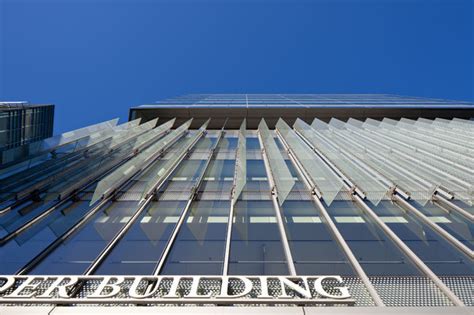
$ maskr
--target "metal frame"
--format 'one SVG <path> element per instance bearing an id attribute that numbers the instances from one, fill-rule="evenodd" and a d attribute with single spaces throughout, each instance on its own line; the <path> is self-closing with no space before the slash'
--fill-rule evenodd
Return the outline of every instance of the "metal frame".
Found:
<path id="1" fill-rule="evenodd" d="M 401 204 L 403 208 L 407 209 L 414 214 L 419 217 L 422 221 L 436 232 L 443 238 L 445 239 L 453 245 L 459 250 L 465 254 L 472 259 L 474 259 L 474 255 L 473 251 L 466 246 L 437 224 L 432 221 L 426 216 L 421 212 L 397 194 L 394 194 L 393 197 L 397 203 Z"/>
<path id="2" fill-rule="evenodd" d="M 364 284 L 376 306 L 386 306 L 374 287 L 353 253 L 341 234 L 318 196 L 314 192 L 311 196 L 313 201 L 326 221 L 337 242 L 348 259 L 350 263 Z M 289 158 L 293 163 L 300 176 L 309 190 L 313 192 L 316 188 L 316 183 L 313 182 L 301 164 L 294 152 L 289 146 L 278 130 L 276 130 L 278 136 L 288 153 Z"/>
<path id="3" fill-rule="evenodd" d="M 449 207 L 450 209 L 459 214 L 465 217 L 472 222 L 474 221 L 474 215 L 470 213 L 462 208 L 445 199 L 444 197 L 440 196 L 437 194 L 436 193 L 433 197 L 434 200 L 442 203 Z"/>
<path id="4" fill-rule="evenodd" d="M 393 143 L 397 143 L 401 142 L 400 140 L 391 138 L 385 134 L 381 134 L 373 130 L 368 130 L 371 134 L 375 134 L 379 138 L 368 138 L 368 136 L 364 134 L 360 134 L 360 132 L 351 129 L 351 132 L 356 134 L 361 137 L 365 138 L 365 139 L 378 145 L 386 146 L 401 156 L 402 156 L 409 160 L 414 161 L 414 160 L 418 161 L 416 158 L 406 154 L 398 149 L 397 148 L 400 144 L 396 144 L 395 150 L 390 146 L 387 145 L 380 142 L 380 137 L 385 139 L 385 141 L 391 141 L 393 145 Z M 437 190 L 438 191 L 445 196 L 452 198 L 452 194 L 448 191 L 444 190 L 442 187 L 438 187 Z M 423 164 L 429 168 L 429 169 L 438 171 L 436 167 L 429 165 L 422 161 L 419 162 Z M 419 149 L 416 147 L 411 147 L 416 149 L 418 153 L 419 152 L 425 154 L 423 149 Z M 445 175 L 447 174 L 446 171 L 439 170 L 441 172 Z M 458 180 L 455 176 L 449 175 L 448 177 L 454 178 Z M 412 177 L 420 177 L 413 174 Z M 404 143 L 405 147 L 408 145 Z M 458 182 L 456 185 L 460 185 Z"/>
<path id="5" fill-rule="evenodd" d="M 234 213 L 236 203 L 239 196 L 235 196 L 236 180 L 237 176 L 237 163 L 234 169 L 234 173 L 233 184 L 231 195 L 229 215 L 227 224 L 225 249 L 224 256 L 223 271 L 222 273 L 225 277 L 228 273 L 230 256 L 231 244 L 232 233 Z M 237 162 L 237 157 L 239 150 L 237 147 L 235 156 L 236 164 Z M 239 140 L 238 146 L 241 145 Z M 246 134 L 244 140 L 246 142 Z M 245 164 L 247 159 L 245 158 Z M 248 176 L 245 173 L 244 176 Z M 242 124 L 246 121 L 244 120 Z"/>
<path id="6" fill-rule="evenodd" d="M 21 275 L 28 273 L 30 271 L 48 255 L 60 245 L 64 241 L 72 235 L 79 229 L 96 213 L 101 209 L 104 205 L 113 200 L 117 192 L 124 187 L 129 183 L 135 178 L 139 176 L 155 161 L 163 154 L 162 150 L 159 155 L 155 156 L 147 165 L 125 181 L 115 190 L 115 192 L 102 199 L 98 201 L 95 206 L 84 215 L 79 221 L 60 236 L 54 241 L 50 244 L 41 252 L 20 269 L 16 274 Z M 168 143 L 168 147 L 175 143 L 182 135 L 169 144 Z"/>
<path id="7" fill-rule="evenodd" d="M 394 183 L 390 183 L 391 186 L 394 187 L 392 197 L 396 202 L 401 204 L 404 208 L 413 213 L 417 216 L 426 224 L 431 228 L 443 238 L 449 242 L 462 252 L 472 259 L 473 257 L 473 251 L 466 246 L 437 224 L 433 222 L 426 216 L 407 201 L 406 194 L 399 189 Z M 446 202 L 444 203 L 449 206 L 453 206 L 454 205 L 440 196 L 439 199 Z M 431 198 L 437 198 L 434 192 Z M 366 167 L 370 170 L 370 165 Z M 340 148 L 339 144 L 335 144 L 339 147 Z M 380 174 L 385 177 L 385 174 Z M 358 159 L 357 156 L 353 158 Z M 336 134 L 340 134 L 337 131 Z M 402 194 L 403 198 L 400 197 Z M 373 154 L 377 155 L 376 153 Z M 360 162 L 363 163 L 363 161 Z"/>
<path id="8" fill-rule="evenodd" d="M 153 275 L 159 275 L 167 259 L 176 238 L 179 232 L 189 210 L 193 201 L 195 200 L 205 174 L 212 159 L 215 153 L 215 151 L 220 141 L 224 134 L 224 126 L 219 133 L 216 143 L 210 151 L 204 167 L 202 172 L 199 177 L 194 186 L 192 187 L 190 197 L 177 222 L 170 237 L 164 250 L 153 272 Z"/>
<path id="9" fill-rule="evenodd" d="M 402 144 L 400 144 L 401 140 L 391 138 L 388 135 L 375 130 L 369 130 L 370 134 L 374 134 L 379 137 L 375 139 L 371 139 L 372 142 L 380 143 L 380 137 L 392 143 L 390 147 L 393 151 L 411 161 L 415 161 L 429 170 L 436 173 L 440 176 L 446 177 L 454 181 L 456 185 L 464 187 L 469 186 L 469 183 L 464 179 L 451 174 L 445 170 L 440 169 L 436 166 L 426 162 L 419 160 L 415 157 L 406 153 L 399 149 Z M 390 130 L 388 131 L 391 135 L 394 131 L 396 135 L 397 134 L 396 130 Z M 407 146 L 407 144 L 403 143 L 404 146 Z M 439 190 L 443 188 L 438 188 Z"/>
<path id="10" fill-rule="evenodd" d="M 91 275 L 102 264 L 105 259 L 122 238 L 127 232 L 144 210 L 155 197 L 155 193 L 152 193 L 147 197 L 139 203 L 139 207 L 132 216 L 127 222 L 107 245 L 101 252 L 93 262 L 86 270 L 83 274 L 86 275 Z M 189 151 L 201 138 L 205 131 L 203 128 L 197 136 L 192 143 L 190 143 L 185 152 L 174 161 L 172 166 L 160 180 L 152 189 L 155 192 L 157 192 L 169 178 L 173 174 L 174 170 L 178 167 Z"/>
<path id="11" fill-rule="evenodd" d="M 358 194 L 361 198 L 365 199 L 366 197 L 363 191 L 356 186 L 344 173 L 340 170 L 313 145 L 310 141 L 306 139 L 306 137 L 299 132 L 300 131 L 295 130 L 296 134 L 300 136 L 300 137 L 317 155 L 319 157 L 340 177 L 342 178 L 343 182 L 343 183 L 347 183 L 350 187 L 354 187 L 350 190 L 352 190 Z"/>
<path id="12" fill-rule="evenodd" d="M 364 201 L 362 196 L 360 196 L 356 188 L 344 181 L 344 185 L 348 190 L 353 192 L 352 197 L 355 202 L 362 207 L 365 211 L 389 237 L 412 261 L 420 270 L 423 273 L 434 282 L 434 283 L 448 298 L 455 306 L 465 306 L 463 302 L 453 293 L 426 264 L 397 236 L 378 216 Z M 322 157 L 315 147 L 304 138 L 301 134 L 297 132 L 314 151 L 322 158 Z M 334 169 L 338 174 L 338 169 Z"/>
<path id="13" fill-rule="evenodd" d="M 445 285 L 439 277 L 435 274 L 431 270 L 410 248 L 397 236 L 359 196 L 355 194 L 353 198 L 378 225 L 389 237 L 412 261 L 427 277 L 431 279 L 434 283 L 448 298 L 455 306 L 465 306 L 465 304 Z"/>
<path id="14" fill-rule="evenodd" d="M 20 227 L 1 238 L 0 239 L 0 245 L 4 244 L 30 227 L 35 224 L 42 219 L 47 216 L 61 206 L 72 199 L 77 193 L 85 189 L 93 184 L 101 177 L 105 175 L 109 172 L 114 168 L 117 167 L 126 162 L 131 158 L 132 158 L 140 152 L 142 148 L 146 146 L 147 142 L 140 147 L 138 151 L 132 152 L 127 156 L 123 159 L 105 171 L 97 175 L 96 174 L 92 174 L 84 179 L 85 180 L 89 181 L 91 176 L 93 177 L 92 181 L 84 184 L 79 188 L 72 191 L 68 193 L 66 198 L 62 198 L 56 203 L 37 216 L 33 218 Z M 157 135 L 155 139 L 161 136 L 168 131 L 164 131 L 164 132 Z"/>
<path id="15" fill-rule="evenodd" d="M 275 211 L 277 222 L 279 229 L 283 247 L 290 275 L 294 276 L 297 275 L 295 266 L 288 239 L 286 233 L 281 212 L 281 208 L 278 199 L 278 194 L 270 167 L 268 158 L 266 154 L 266 150 L 263 144 L 263 140 L 261 136 L 259 131 L 257 131 L 257 135 L 260 143 L 262 155 L 268 179 L 271 189 L 271 196 Z"/>
<path id="16" fill-rule="evenodd" d="M 384 177 L 384 181 L 391 187 L 393 187 L 392 192 L 392 198 L 394 198 L 396 202 L 401 204 L 405 208 L 409 211 L 415 214 L 426 224 L 442 237 L 452 244 L 458 249 L 472 259 L 473 255 L 473 251 L 463 244 L 449 233 L 442 228 L 437 224 L 432 222 L 431 220 L 405 200 L 407 195 L 396 186 L 396 185 L 386 178 L 384 174 L 380 174 L 380 176 Z M 341 148 L 339 144 L 335 143 L 333 144 L 346 154 L 351 155 L 350 153 L 347 153 L 345 149 Z M 366 169 L 368 170 L 372 169 L 366 165 L 356 157 L 352 158 L 359 160 L 362 165 L 363 163 Z M 323 139 L 327 136 L 322 135 Z M 331 138 L 326 140 L 331 141 Z"/>
<path id="17" fill-rule="evenodd" d="M 115 144 L 110 149 L 106 143 L 104 148 L 104 143 L 114 138 L 113 134 L 89 146 L 85 147 L 78 151 L 71 152 L 59 159 L 49 160 L 35 166 L 43 173 L 47 174 L 47 177 L 33 183 L 25 188 L 20 192 L 15 193 L 17 200 L 12 204 L 1 210 L 0 214 L 4 213 L 22 204 L 31 198 L 36 193 L 40 193 L 45 190 L 61 176 L 66 176 L 70 173 L 80 170 L 83 165 L 102 159 L 106 156 L 110 155 L 116 148 L 148 131 L 148 129 L 142 130 L 144 125 L 149 125 L 154 121 L 150 121 L 142 125 L 133 127 L 142 127 L 138 132 Z M 11 175 L 12 178 L 18 177 L 25 182 L 28 178 L 38 176 L 38 173 L 32 173 L 25 176 L 20 174 L 27 170 L 24 170 Z M 17 185 L 16 180 L 7 187 Z M 125 124 L 114 127 L 113 129 L 124 127 Z M 104 149 L 107 151 L 104 155 L 100 155 Z M 89 155 L 92 149 L 94 156 L 90 157 Z M 53 168 L 53 176 L 48 170 Z M 140 121 L 137 120 L 133 122 L 136 124 Z M 90 158 L 94 159 L 91 162 Z"/>

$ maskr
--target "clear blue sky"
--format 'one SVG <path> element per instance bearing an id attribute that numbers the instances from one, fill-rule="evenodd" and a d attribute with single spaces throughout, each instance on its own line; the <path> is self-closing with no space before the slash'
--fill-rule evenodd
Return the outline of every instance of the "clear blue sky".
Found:
<path id="1" fill-rule="evenodd" d="M 0 100 L 27 100 L 31 102 L 56 104 L 55 132 L 61 132 L 115 117 L 126 121 L 129 107 L 152 102 L 165 98 L 190 93 L 385 93 L 474 101 L 473 0 L 374 0 L 254 1 L 114 0 L 0 0 Z"/>

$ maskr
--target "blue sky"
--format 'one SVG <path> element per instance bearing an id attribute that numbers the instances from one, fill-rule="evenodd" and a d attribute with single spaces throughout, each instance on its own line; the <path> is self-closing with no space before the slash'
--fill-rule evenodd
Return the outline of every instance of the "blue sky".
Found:
<path id="1" fill-rule="evenodd" d="M 474 101 L 474 64 L 473 59 L 474 5 L 472 0 L 372 0 L 256 1 L 112 0 L 0 0 L 0 100 L 27 100 L 33 103 L 56 103 L 55 132 L 61 132 L 116 117 L 126 121 L 129 107 L 153 102 L 164 98 L 190 93 L 385 93 Z"/>

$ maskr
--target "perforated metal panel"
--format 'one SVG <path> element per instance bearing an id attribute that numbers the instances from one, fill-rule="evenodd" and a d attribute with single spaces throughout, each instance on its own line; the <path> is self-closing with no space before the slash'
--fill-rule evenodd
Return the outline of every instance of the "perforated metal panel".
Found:
<path id="1" fill-rule="evenodd" d="M 399 307 L 404 307 L 408 306 L 413 307 L 438 306 L 451 306 L 453 305 L 449 299 L 438 289 L 430 279 L 423 277 L 370 277 L 370 279 L 386 306 Z"/>
<path id="2" fill-rule="evenodd" d="M 474 306 L 474 276 L 469 277 L 467 276 L 462 276 L 454 277 L 440 277 L 443 282 L 461 299 L 466 306 Z"/>

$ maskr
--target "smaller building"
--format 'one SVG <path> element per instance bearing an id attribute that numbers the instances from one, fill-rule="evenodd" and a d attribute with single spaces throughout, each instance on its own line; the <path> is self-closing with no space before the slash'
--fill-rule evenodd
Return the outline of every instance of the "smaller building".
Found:
<path id="1" fill-rule="evenodd" d="M 54 105 L 35 105 L 24 102 L 0 102 L 0 151 L 2 151 L 17 147 L 50 137 L 52 136 L 53 132 L 54 109 Z"/>
<path id="2" fill-rule="evenodd" d="M 30 146 L 31 143 L 51 137 L 53 133 L 54 117 L 54 105 L 48 104 L 37 105 L 26 102 L 0 102 L 0 168 L 20 160 L 23 156 L 29 156 Z"/>

